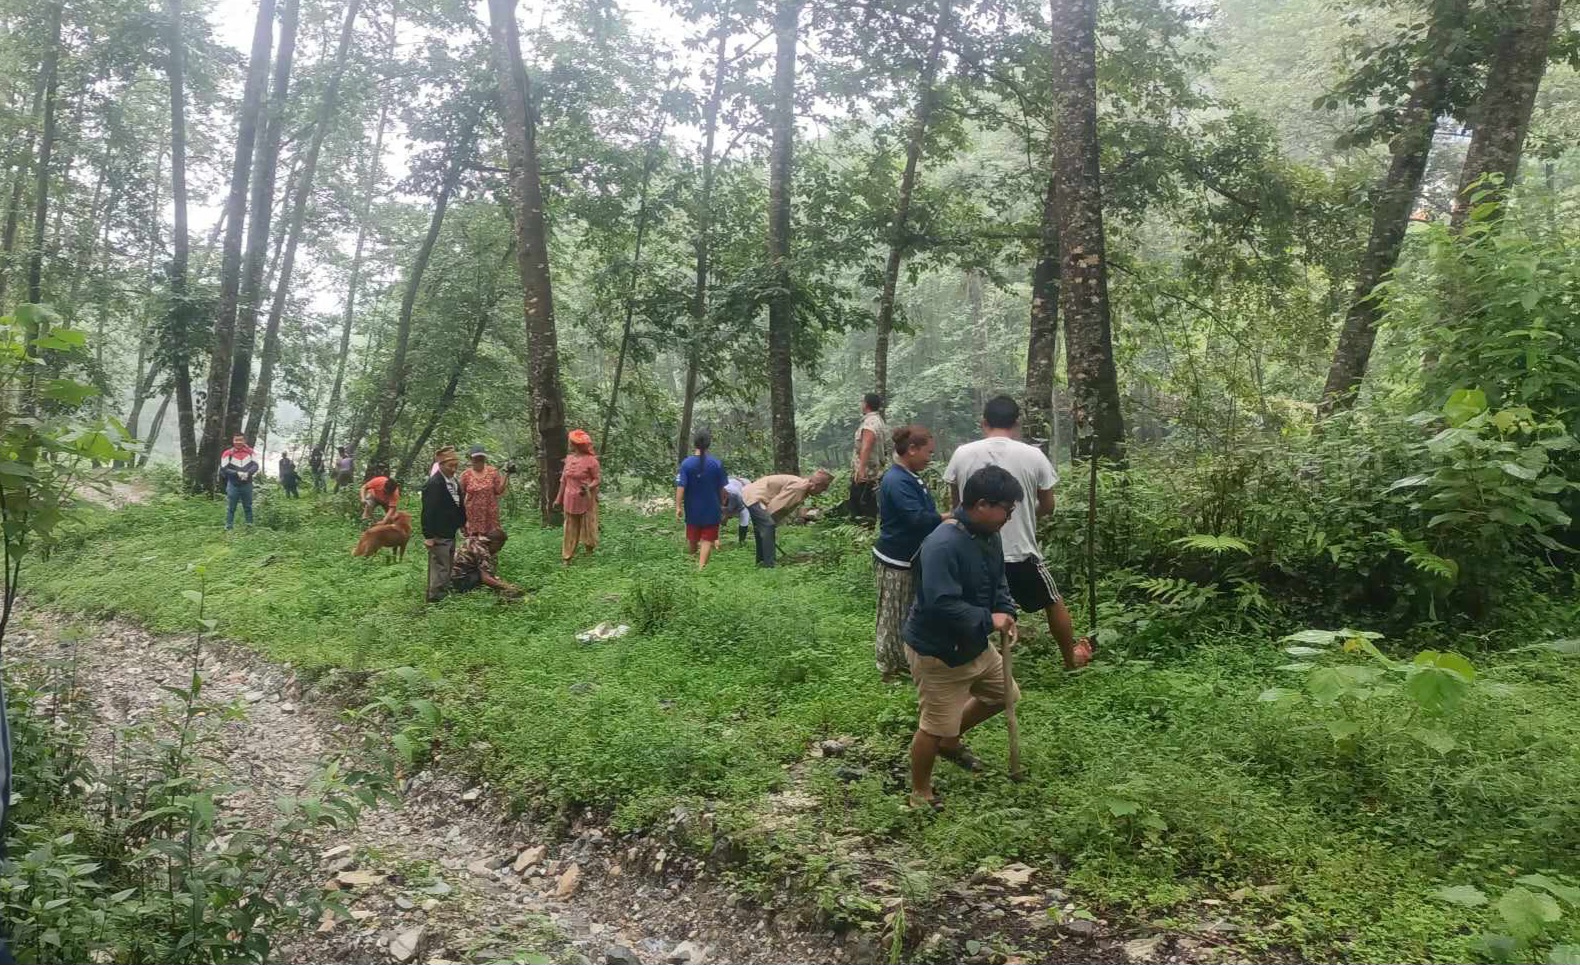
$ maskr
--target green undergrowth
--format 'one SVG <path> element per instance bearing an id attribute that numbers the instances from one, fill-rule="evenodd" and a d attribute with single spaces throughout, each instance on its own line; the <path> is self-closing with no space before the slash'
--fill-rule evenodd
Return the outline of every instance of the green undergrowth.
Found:
<path id="1" fill-rule="evenodd" d="M 1044 632 L 1019 656 L 1021 742 L 1029 781 L 941 774 L 947 810 L 934 818 L 904 808 L 904 755 L 916 711 L 910 688 L 882 686 L 873 668 L 871 566 L 850 529 L 786 530 L 781 549 L 794 561 L 771 572 L 753 568 L 750 547 L 725 549 L 702 575 L 689 566 L 673 523 L 610 507 L 598 556 L 561 569 L 558 533 L 514 519 L 500 575 L 530 590 L 528 600 L 507 604 L 482 591 L 426 607 L 421 543 L 401 565 L 351 558 L 356 528 L 330 503 L 264 501 L 258 528 L 226 538 L 219 503 L 170 498 L 91 518 L 81 533 L 27 575 L 34 595 L 66 611 L 133 617 L 160 631 L 190 630 L 189 563 L 206 563 L 208 607 L 222 634 L 313 674 L 411 666 L 428 677 L 445 720 L 443 743 L 530 809 L 594 805 L 625 827 L 650 826 L 703 801 L 718 814 L 717 827 L 748 850 L 740 881 L 767 889 L 790 873 L 835 918 L 876 919 L 884 870 L 922 893 L 1011 860 L 1062 871 L 1074 897 L 1093 912 L 1175 924 L 1228 919 L 1248 952 L 1343 960 L 1470 960 L 1477 934 L 1497 926 L 1491 910 L 1437 900 L 1436 889 L 1471 884 L 1496 897 L 1521 874 L 1580 875 L 1580 716 L 1573 713 L 1580 672 L 1574 659 L 1547 652 L 1476 653 L 1468 641 L 1436 640 L 1434 647 L 1474 654 L 1478 684 L 1441 726 L 1457 745 L 1446 753 L 1381 729 L 1340 743 L 1311 711 L 1257 698 L 1265 689 L 1290 683 L 1277 622 L 1226 632 L 1193 622 L 1154 660 L 1106 658 L 1081 674 L 1065 675 Z M 972 738 L 977 754 L 996 764 L 1005 760 L 1005 728 L 994 721 Z M 602 622 L 628 622 L 634 630 L 619 640 L 580 644 L 574 634 Z M 1576 907 L 1532 942 L 1535 949 L 1579 937 Z M 808 757 L 809 746 L 829 736 L 854 739 L 840 758 Z M 783 808 L 787 790 L 812 803 Z"/>

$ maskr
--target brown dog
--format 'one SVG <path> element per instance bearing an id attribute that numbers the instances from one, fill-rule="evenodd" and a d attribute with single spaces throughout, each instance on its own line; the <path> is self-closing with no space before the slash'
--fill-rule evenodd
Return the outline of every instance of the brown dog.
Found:
<path id="1" fill-rule="evenodd" d="M 377 555 L 381 549 L 390 548 L 395 560 L 403 560 L 406 546 L 412 536 L 411 516 L 407 513 L 398 511 L 389 513 L 382 522 L 370 527 L 363 532 L 351 555 L 360 557 Z"/>

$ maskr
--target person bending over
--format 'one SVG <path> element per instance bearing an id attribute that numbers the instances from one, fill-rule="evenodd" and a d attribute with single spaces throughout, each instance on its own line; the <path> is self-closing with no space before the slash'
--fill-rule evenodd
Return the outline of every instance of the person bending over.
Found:
<path id="1" fill-rule="evenodd" d="M 771 568 L 776 565 L 776 533 L 778 522 L 802 504 L 807 496 L 820 494 L 828 489 L 832 476 L 828 471 L 820 469 L 808 478 L 789 474 L 775 474 L 762 477 L 749 484 L 743 491 L 743 500 L 748 509 L 752 523 L 757 552 L 757 566 Z"/>
<path id="2" fill-rule="evenodd" d="M 509 600 L 523 595 L 519 588 L 497 577 L 497 558 L 507 539 L 507 534 L 497 526 L 487 533 L 469 536 L 456 549 L 453 555 L 450 580 L 447 589 L 449 593 L 465 593 L 480 585 L 489 587 Z"/>

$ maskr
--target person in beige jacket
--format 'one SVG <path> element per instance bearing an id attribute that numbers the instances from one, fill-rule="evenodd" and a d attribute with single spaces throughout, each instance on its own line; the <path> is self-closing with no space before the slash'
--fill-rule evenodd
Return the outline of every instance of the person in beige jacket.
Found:
<path id="1" fill-rule="evenodd" d="M 757 564 L 761 567 L 774 567 L 776 562 L 776 530 L 778 522 L 803 502 L 807 496 L 819 494 L 827 490 L 833 478 L 828 471 L 820 469 L 809 477 L 803 477 L 792 474 L 775 474 L 762 477 L 745 486 L 742 497 L 752 521 L 757 553 Z"/>

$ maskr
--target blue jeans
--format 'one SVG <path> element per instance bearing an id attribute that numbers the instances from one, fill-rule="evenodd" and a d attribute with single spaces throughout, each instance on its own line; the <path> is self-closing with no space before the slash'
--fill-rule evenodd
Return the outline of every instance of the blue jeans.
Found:
<path id="1" fill-rule="evenodd" d="M 227 481 L 226 493 L 227 497 L 227 506 L 225 530 L 232 530 L 238 501 L 243 508 L 245 521 L 249 527 L 253 522 L 253 494 L 254 488 L 252 482 L 240 483 L 233 481 Z"/>
<path id="2" fill-rule="evenodd" d="M 756 545 L 757 566 L 772 568 L 776 563 L 776 521 L 763 504 L 759 503 L 748 508 Z"/>

